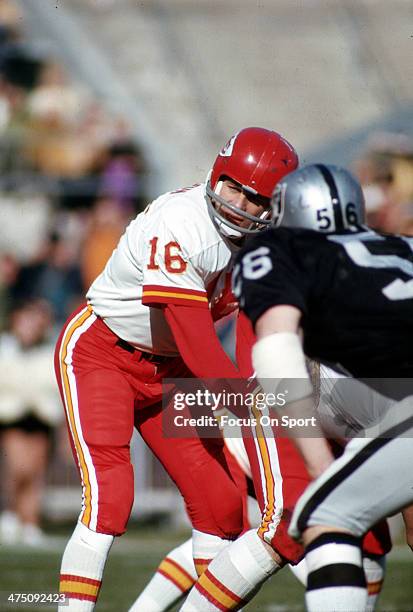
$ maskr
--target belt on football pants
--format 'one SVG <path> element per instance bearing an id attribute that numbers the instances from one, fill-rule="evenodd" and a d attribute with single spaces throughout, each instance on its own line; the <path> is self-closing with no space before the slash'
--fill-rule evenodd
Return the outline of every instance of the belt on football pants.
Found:
<path id="1" fill-rule="evenodd" d="M 139 359 L 144 359 L 148 362 L 158 364 L 172 358 L 171 356 L 167 356 L 157 355 L 153 353 L 142 351 L 134 347 L 126 341 L 119 338 L 116 344 L 123 349 L 131 353 L 135 353 L 139 354 Z"/>

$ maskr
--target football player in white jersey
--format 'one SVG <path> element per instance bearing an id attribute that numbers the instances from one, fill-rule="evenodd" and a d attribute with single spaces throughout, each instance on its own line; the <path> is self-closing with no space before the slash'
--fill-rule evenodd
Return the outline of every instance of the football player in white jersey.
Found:
<path id="1" fill-rule="evenodd" d="M 61 592 L 68 594 L 69 610 L 84 611 L 93 609 L 99 593 L 105 562 L 114 538 L 125 531 L 133 500 L 133 472 L 130 460 L 130 441 L 134 425 L 182 492 L 193 527 L 194 561 L 200 573 L 212 558 L 242 531 L 242 498 L 232 476 L 222 439 L 165 438 L 162 429 L 162 382 L 164 378 L 240 378 L 240 372 L 224 352 L 215 333 L 214 321 L 238 307 L 230 291 L 230 276 L 233 259 L 245 235 L 258 231 L 268 224 L 270 197 L 276 183 L 299 164 L 292 146 L 277 133 L 267 129 L 251 127 L 241 130 L 232 137 L 218 155 L 206 183 L 161 195 L 130 223 L 102 273 L 87 292 L 87 304 L 72 315 L 63 328 L 56 347 L 55 364 L 58 382 L 67 417 L 69 434 L 82 485 L 82 507 L 77 525 L 63 555 L 61 570 Z"/>

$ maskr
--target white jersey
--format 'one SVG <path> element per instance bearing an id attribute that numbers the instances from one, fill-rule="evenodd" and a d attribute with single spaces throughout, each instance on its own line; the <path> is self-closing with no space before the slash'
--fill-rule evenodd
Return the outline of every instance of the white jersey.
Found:
<path id="1" fill-rule="evenodd" d="M 159 305 L 164 303 L 189 305 L 202 308 L 212 308 L 214 320 L 224 316 L 236 308 L 235 298 L 230 298 L 230 273 L 237 248 L 219 234 L 209 213 L 205 199 L 205 184 L 164 194 L 154 201 L 130 223 L 102 273 L 92 284 L 86 298 L 96 314 L 100 316 L 114 333 L 138 349 L 166 356 L 176 356 L 178 352 L 174 339 Z"/>

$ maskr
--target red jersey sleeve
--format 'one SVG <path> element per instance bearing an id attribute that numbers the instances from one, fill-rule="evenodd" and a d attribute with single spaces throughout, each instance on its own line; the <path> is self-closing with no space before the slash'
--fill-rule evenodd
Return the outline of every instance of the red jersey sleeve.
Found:
<path id="1" fill-rule="evenodd" d="M 219 378 L 240 378 L 240 373 L 234 365 L 223 349 L 217 336 L 209 309 L 201 309 L 190 306 L 173 304 L 169 303 L 164 308 L 165 317 L 170 327 L 180 353 L 185 363 L 195 377 L 206 379 Z"/>
<path id="2" fill-rule="evenodd" d="M 247 378 L 253 374 L 253 370 L 251 354 L 252 347 L 255 342 L 255 335 L 251 323 L 245 314 L 241 310 L 238 314 L 236 322 L 236 360 L 240 371 L 243 376 Z"/>

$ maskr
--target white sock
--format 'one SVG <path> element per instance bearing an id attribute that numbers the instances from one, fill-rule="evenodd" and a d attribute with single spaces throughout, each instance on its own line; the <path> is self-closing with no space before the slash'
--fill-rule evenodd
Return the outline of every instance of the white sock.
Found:
<path id="1" fill-rule="evenodd" d="M 221 537 L 213 535 L 193 529 L 192 536 L 192 545 L 193 549 L 192 551 L 195 568 L 198 576 L 202 575 L 207 568 L 212 559 L 213 559 L 225 548 L 231 543 L 231 540 L 221 538 Z"/>
<path id="2" fill-rule="evenodd" d="M 386 555 L 375 557 L 363 556 L 363 567 L 367 584 L 368 598 L 367 603 L 366 612 L 374 612 L 382 589 L 384 579 L 386 564 Z M 296 565 L 289 564 L 288 567 L 301 584 L 306 587 L 307 583 L 307 566 L 305 558 Z"/>
<path id="3" fill-rule="evenodd" d="M 306 595 L 307 612 L 365 612 L 367 601 L 367 593 L 364 573 L 362 565 L 362 555 L 358 539 L 348 534 L 328 532 L 323 534 L 317 538 L 307 547 L 306 558 L 308 573 L 308 581 Z"/>
<path id="4" fill-rule="evenodd" d="M 277 571 L 280 567 L 272 557 L 254 529 L 245 533 L 223 550 L 210 564 L 208 568 L 195 584 L 182 608 L 182 612 L 215 612 L 224 608 L 228 610 L 238 610 L 258 589 L 264 581 Z"/>
<path id="5" fill-rule="evenodd" d="M 163 612 L 169 609 L 172 605 L 176 603 L 190 590 L 197 579 L 197 576 L 192 555 L 192 539 L 189 539 L 178 547 L 169 552 L 160 564 L 156 572 L 146 587 L 136 600 L 129 610 L 129 612 Z"/>
<path id="6" fill-rule="evenodd" d="M 307 585 L 307 579 L 308 575 L 307 566 L 305 558 L 304 557 L 297 565 L 293 565 L 289 564 L 288 566 L 291 571 L 294 575 L 305 588 Z"/>
<path id="7" fill-rule="evenodd" d="M 368 598 L 367 603 L 366 612 L 374 612 L 383 584 L 386 565 L 386 555 L 376 557 L 363 556 L 363 566 L 367 584 Z"/>
<path id="8" fill-rule="evenodd" d="M 66 594 L 69 604 L 63 604 L 58 607 L 59 612 L 89 612 L 93 610 L 100 590 L 102 576 L 108 553 L 114 540 L 114 536 L 93 532 L 79 521 L 65 549 L 62 560 L 60 579 L 60 592 Z"/>

